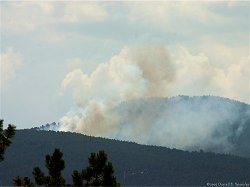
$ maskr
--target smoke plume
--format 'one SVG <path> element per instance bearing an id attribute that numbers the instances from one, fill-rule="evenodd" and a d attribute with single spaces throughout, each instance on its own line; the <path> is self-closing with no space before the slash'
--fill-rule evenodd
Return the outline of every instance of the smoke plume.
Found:
<path id="1" fill-rule="evenodd" d="M 90 75 L 84 73 L 82 69 L 75 69 L 67 74 L 61 85 L 62 92 L 68 89 L 72 89 L 76 107 L 60 120 L 60 130 L 78 132 L 89 135 L 127 140 L 147 144 L 159 145 L 184 149 L 190 149 L 201 148 L 206 150 L 215 149 L 226 151 L 232 150 L 232 141 L 228 140 L 237 132 L 239 135 L 245 127 L 246 121 L 242 122 L 241 126 L 235 127 L 237 117 L 233 106 L 218 108 L 216 102 L 197 102 L 191 105 L 179 104 L 175 106 L 171 104 L 165 105 L 161 99 L 160 102 L 146 102 L 147 98 L 158 97 L 166 97 L 176 95 L 181 92 L 189 94 L 190 90 L 197 94 L 213 93 L 222 83 L 218 81 L 223 72 L 217 67 L 211 65 L 208 58 L 203 54 L 193 57 L 185 50 L 185 55 L 175 62 L 171 61 L 166 49 L 164 45 L 145 45 L 147 46 L 126 47 L 122 49 L 120 53 L 112 57 L 108 62 L 100 64 Z M 139 102 L 134 101 L 142 98 L 146 99 Z M 120 103 L 127 103 L 125 106 Z M 222 76 L 226 79 L 227 75 Z"/>
<path id="2" fill-rule="evenodd" d="M 162 97 L 167 93 L 168 85 L 174 80 L 175 76 L 174 68 L 171 62 L 164 46 L 147 46 L 139 49 L 135 47 L 131 48 L 126 47 L 117 55 L 111 58 L 109 62 L 99 65 L 91 75 L 84 74 L 81 69 L 76 69 L 68 74 L 62 83 L 62 88 L 65 89 L 70 86 L 73 86 L 75 100 L 78 107 L 76 110 L 69 112 L 67 116 L 64 117 L 60 120 L 62 125 L 61 130 L 67 130 L 81 132 L 89 135 L 108 136 L 112 134 L 120 128 L 118 125 L 119 117 L 114 115 L 112 112 L 113 108 L 121 102 L 138 98 L 153 97 L 157 96 Z"/>
<path id="3" fill-rule="evenodd" d="M 202 149 L 208 151 L 212 151 L 226 153 L 234 153 L 237 146 L 245 144 L 244 151 L 250 155 L 250 147 L 246 145 L 249 140 L 250 129 L 250 106 L 242 103 L 220 97 L 204 96 L 199 97 L 177 96 L 179 97 L 165 98 L 157 98 L 143 99 L 125 102 L 121 104 L 116 108 L 115 113 L 121 118 L 119 131 L 111 138 L 118 138 L 137 142 L 147 144 L 159 145 L 187 150 L 198 150 Z M 244 134 L 245 138 L 241 135 Z"/>

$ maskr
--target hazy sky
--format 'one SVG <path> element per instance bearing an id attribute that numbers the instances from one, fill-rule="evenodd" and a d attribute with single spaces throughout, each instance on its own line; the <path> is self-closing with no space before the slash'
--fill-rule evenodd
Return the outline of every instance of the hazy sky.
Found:
<path id="1" fill-rule="evenodd" d="M 79 95 L 81 84 L 78 79 L 87 80 L 92 84 L 96 81 L 95 76 L 105 75 L 105 69 L 114 70 L 112 64 L 119 63 L 123 65 L 121 61 L 131 57 L 131 51 L 143 54 L 142 50 L 146 48 L 145 53 L 153 55 L 148 58 L 155 58 L 155 49 L 166 50 L 169 56 L 175 76 L 173 82 L 165 92 L 148 96 L 170 96 L 182 94 L 187 95 L 217 95 L 234 99 L 250 104 L 249 86 L 249 1 L 210 1 L 194 2 L 180 1 L 158 2 L 61 2 L 50 1 L 28 2 L 9 2 L 1 1 L 1 47 L 0 51 L 1 79 L 1 107 L 0 116 L 8 123 L 14 123 L 20 128 L 28 128 L 59 120 L 73 107 L 78 104 L 79 97 L 90 97 L 83 92 Z M 101 92 L 106 83 L 114 81 L 107 78 L 108 82 L 102 81 L 91 93 Z M 118 94 L 124 91 L 109 84 Z M 160 65 L 159 73 L 162 69 Z"/>

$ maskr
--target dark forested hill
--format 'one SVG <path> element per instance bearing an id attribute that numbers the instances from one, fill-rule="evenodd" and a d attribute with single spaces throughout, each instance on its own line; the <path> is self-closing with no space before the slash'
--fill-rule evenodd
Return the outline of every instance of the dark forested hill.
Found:
<path id="1" fill-rule="evenodd" d="M 166 186 L 171 185 L 184 185 L 188 186 L 192 185 L 205 185 L 208 183 L 214 183 L 218 182 L 222 183 L 235 182 L 239 183 L 250 182 L 250 159 L 234 156 L 210 153 L 181 151 L 176 149 L 170 149 L 162 147 L 141 145 L 134 143 L 91 137 L 79 134 L 66 132 L 42 131 L 38 131 L 34 130 L 18 130 L 15 137 L 12 145 L 7 149 L 4 161 L 0 163 L 0 185 L 11 185 L 12 178 L 18 175 L 23 176 L 31 176 L 33 166 L 39 166 L 44 169 L 44 160 L 46 154 L 51 154 L 54 148 L 60 148 L 63 152 L 66 163 L 66 167 L 63 174 L 69 183 L 71 183 L 71 174 L 74 169 L 80 170 L 86 166 L 89 153 L 104 149 L 107 153 L 114 166 L 116 174 L 121 185 L 132 185 L 136 186 L 147 185 L 162 185 Z"/>
<path id="2" fill-rule="evenodd" d="M 202 150 L 220 153 L 228 153 L 243 156 L 250 157 L 250 105 L 226 98 L 213 96 L 197 96 L 193 97 L 185 96 L 176 96 L 178 97 L 166 98 L 156 98 L 140 99 L 129 101 L 122 103 L 115 108 L 115 116 L 119 116 L 120 122 L 118 131 L 113 138 L 117 139 L 121 139 L 138 142 L 144 144 L 157 145 L 191 151 L 203 149 Z"/>
<path id="3" fill-rule="evenodd" d="M 107 124 L 109 119 L 112 126 L 106 127 L 109 128 L 108 134 L 103 133 L 100 130 L 97 134 L 108 138 L 132 141 L 142 144 L 155 145 L 191 151 L 199 151 L 200 149 L 217 153 L 228 153 L 240 156 L 250 157 L 250 105 L 248 104 L 225 98 L 213 96 L 197 96 L 193 97 L 185 96 L 179 96 L 170 98 L 151 98 L 131 100 L 119 104 L 110 111 L 105 111 L 108 113 Z M 76 125 L 72 123 L 62 124 L 66 130 L 74 131 L 75 130 L 83 134 L 87 133 L 84 129 L 79 127 L 85 125 L 80 123 Z M 56 130 L 60 129 L 60 125 L 53 123 L 42 127 L 43 130 Z M 83 117 L 79 115 L 79 120 Z M 95 128 L 91 129 L 95 132 Z"/>

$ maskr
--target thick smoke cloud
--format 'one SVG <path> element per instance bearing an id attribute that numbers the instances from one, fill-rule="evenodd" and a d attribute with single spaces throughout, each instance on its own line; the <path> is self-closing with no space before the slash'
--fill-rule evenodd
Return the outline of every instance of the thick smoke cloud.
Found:
<path id="1" fill-rule="evenodd" d="M 107 62 L 99 65 L 90 75 L 86 74 L 80 69 L 76 69 L 67 74 L 61 85 L 63 93 L 64 91 L 72 88 L 76 107 L 60 120 L 60 130 L 65 131 L 74 131 L 89 135 L 106 137 L 133 141 L 145 144 L 151 144 L 186 149 L 199 149 L 212 150 L 216 149 L 226 152 L 233 149 L 232 142 L 228 141 L 235 132 L 241 133 L 245 126 L 235 127 L 233 122 L 237 121 L 237 117 L 233 106 L 218 108 L 215 101 L 201 103 L 197 102 L 191 105 L 179 104 L 175 106 L 170 104 L 165 106 L 164 103 L 158 102 L 130 101 L 144 98 L 159 97 L 166 97 L 181 94 L 195 94 L 199 95 L 224 93 L 220 90 L 223 81 L 228 79 L 228 73 L 232 79 L 230 68 L 236 65 L 231 63 L 226 75 L 217 65 L 212 65 L 208 58 L 204 53 L 193 57 L 187 50 L 183 49 L 182 57 L 175 61 L 171 61 L 164 45 L 148 45 L 146 46 L 126 47 L 122 49 L 120 53 L 114 56 Z M 241 62 L 244 68 L 247 63 Z M 128 103 L 122 106 L 121 103 Z M 247 123 L 242 122 L 243 126 Z M 221 79 L 222 76 L 226 78 Z"/>
<path id="2" fill-rule="evenodd" d="M 91 75 L 86 75 L 79 69 L 70 72 L 62 82 L 62 89 L 72 86 L 74 90 L 74 97 L 78 107 L 76 110 L 69 112 L 67 116 L 64 117 L 60 120 L 62 125 L 61 130 L 68 130 L 80 132 L 91 135 L 108 136 L 112 134 L 120 128 L 117 124 L 120 119 L 111 112 L 116 105 L 123 101 L 145 97 L 165 96 L 167 92 L 169 84 L 174 80 L 175 76 L 173 64 L 171 62 L 164 46 L 156 45 L 151 46 L 145 46 L 142 48 L 130 48 L 126 47 L 117 55 L 111 58 L 109 62 L 99 65 Z"/>
<path id="3" fill-rule="evenodd" d="M 206 96 L 196 97 L 179 96 L 167 99 L 163 98 L 157 98 L 143 99 L 125 102 L 121 104 L 116 108 L 115 113 L 119 116 L 121 116 L 120 126 L 119 130 L 112 138 L 124 139 L 141 143 L 165 146 L 187 150 L 198 150 L 202 149 L 208 151 L 213 151 L 226 153 L 233 152 L 241 136 L 244 131 L 250 133 L 249 129 L 250 117 L 250 106 L 227 99 L 219 97 L 211 97 Z"/>

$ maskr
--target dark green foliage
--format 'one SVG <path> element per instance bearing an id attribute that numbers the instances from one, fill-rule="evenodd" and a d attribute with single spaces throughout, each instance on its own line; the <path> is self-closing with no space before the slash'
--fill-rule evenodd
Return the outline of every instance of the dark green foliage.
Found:
<path id="1" fill-rule="evenodd" d="M 28 177 L 24 177 L 23 182 L 24 180 L 24 185 L 22 186 L 34 186 L 34 185 L 30 180 Z"/>
<path id="2" fill-rule="evenodd" d="M 114 176 L 114 172 L 112 164 L 113 163 L 107 162 L 107 155 L 104 151 L 100 151 L 96 154 L 92 152 L 89 158 L 89 166 L 80 173 L 75 170 L 72 175 L 73 182 L 73 186 L 119 186 L 119 183 L 116 182 L 116 177 Z M 45 165 L 49 172 L 49 176 L 45 176 L 39 167 L 35 167 L 32 173 L 35 179 L 36 185 L 43 186 L 65 186 L 65 180 L 61 174 L 62 171 L 65 167 L 65 163 L 63 159 L 63 153 L 59 149 L 55 149 L 52 156 L 46 154 Z M 29 186 L 33 185 L 28 177 L 23 178 L 18 176 L 13 181 L 14 186 Z"/>
<path id="3" fill-rule="evenodd" d="M 28 177 L 21 177 L 19 176 L 14 179 L 13 180 L 13 185 L 16 186 L 34 186 L 34 185 L 30 180 Z"/>
<path id="4" fill-rule="evenodd" d="M 17 177 L 13 179 L 13 185 L 16 186 L 23 186 L 24 184 L 23 185 L 24 182 L 22 177 L 18 176 Z"/>
<path id="5" fill-rule="evenodd" d="M 13 144 L 9 147 L 5 153 L 6 157 L 0 166 L 0 186 L 8 186 L 12 184 L 12 179 L 16 176 L 24 176 L 33 177 L 31 172 L 34 166 L 40 166 L 41 170 L 45 172 L 44 159 L 44 155 L 53 151 L 56 146 L 64 153 L 63 157 L 65 161 L 66 166 L 63 172 L 67 183 L 72 183 L 72 174 L 75 169 L 81 172 L 82 168 L 88 165 L 88 158 L 91 152 L 97 152 L 104 149 L 115 168 L 115 175 L 122 186 L 205 186 L 207 182 L 224 182 L 233 181 L 237 182 L 244 181 L 250 184 L 250 158 L 246 158 L 230 155 L 201 152 L 192 152 L 184 151 L 162 147 L 140 145 L 135 143 L 98 138 L 91 137 L 75 133 L 65 132 L 42 131 L 28 130 L 17 130 Z M 246 139 L 250 138 L 250 124 L 244 132 L 247 133 Z"/>
<path id="6" fill-rule="evenodd" d="M 36 167 L 34 168 L 32 173 L 35 179 L 36 184 L 40 186 L 64 186 L 65 184 L 65 179 L 62 177 L 61 172 L 64 169 L 65 165 L 63 158 L 63 154 L 59 149 L 55 149 L 53 154 L 52 156 L 48 155 L 46 155 L 45 165 L 49 172 L 49 176 L 45 176 L 44 174 L 39 167 Z M 12 181 L 14 181 L 14 185 L 19 186 L 19 184 L 32 184 L 30 181 L 30 179 L 26 177 L 23 178 L 18 176 Z"/>
<path id="7" fill-rule="evenodd" d="M 39 185 L 43 185 L 47 183 L 48 182 L 44 179 L 46 179 L 44 174 L 39 167 L 36 167 L 34 168 L 32 173 L 35 179 L 36 184 Z"/>
<path id="8" fill-rule="evenodd" d="M 103 180 L 102 185 L 105 186 L 119 186 L 119 185 L 116 180 L 116 177 L 114 175 L 114 170 L 111 162 L 107 162 L 109 163 L 104 167 L 103 172 Z"/>
<path id="9" fill-rule="evenodd" d="M 13 125 L 9 124 L 7 129 L 3 130 L 3 124 L 4 120 L 1 119 L 0 122 L 0 160 L 1 162 L 4 158 L 4 154 L 6 147 L 10 145 L 11 143 L 11 139 L 14 137 L 15 133 L 15 128 L 17 128 Z"/>
<path id="10" fill-rule="evenodd" d="M 46 155 L 46 167 L 49 171 L 49 185 L 52 186 L 60 186 L 65 185 L 65 180 L 62 176 L 61 173 L 64 168 L 65 168 L 65 164 L 63 158 L 62 160 L 63 154 L 59 149 L 55 149 L 55 150 L 52 156 L 48 155 Z"/>
<path id="11" fill-rule="evenodd" d="M 79 171 L 74 171 L 72 177 L 74 186 L 120 186 L 118 182 L 117 183 L 116 178 L 114 175 L 114 170 L 111 162 L 107 163 L 108 157 L 107 159 L 107 154 L 103 151 L 99 151 L 99 153 L 91 153 L 90 157 L 89 158 L 89 165 L 85 168 L 87 169 L 82 170 L 82 173 L 78 172 Z"/>
<path id="12" fill-rule="evenodd" d="M 83 177 L 82 173 L 80 173 L 76 170 L 74 170 L 72 175 L 73 185 L 76 186 L 83 186 L 84 185 L 83 182 Z"/>
<path id="13" fill-rule="evenodd" d="M 34 168 L 32 173 L 35 179 L 35 181 L 37 185 L 56 186 L 61 186 L 65 185 L 65 180 L 62 176 L 61 173 L 64 168 L 65 168 L 65 164 L 63 158 L 63 154 L 59 149 L 55 149 L 53 155 L 51 156 L 46 154 L 45 165 L 49 172 L 49 176 L 45 176 L 44 174 L 39 167 L 36 167 Z"/>

